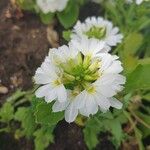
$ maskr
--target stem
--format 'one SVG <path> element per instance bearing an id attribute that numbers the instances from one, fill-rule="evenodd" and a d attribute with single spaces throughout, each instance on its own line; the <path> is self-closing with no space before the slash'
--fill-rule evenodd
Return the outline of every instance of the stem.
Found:
<path id="1" fill-rule="evenodd" d="M 16 100 L 21 98 L 22 97 L 27 93 L 20 90 L 17 90 L 13 95 L 6 100 L 7 102 L 11 102 L 12 104 L 15 103 Z"/>
<path id="2" fill-rule="evenodd" d="M 24 98 L 20 100 L 15 103 L 14 106 L 15 107 L 21 104 L 23 104 L 23 103 L 28 101 L 29 100 Z"/>
<path id="3" fill-rule="evenodd" d="M 130 126 L 134 129 L 135 128 L 135 124 L 130 115 L 127 111 L 123 111 L 124 114 L 128 119 L 132 126 Z"/>
<path id="4" fill-rule="evenodd" d="M 140 140 L 138 134 L 138 130 L 135 125 L 135 124 L 130 115 L 127 111 L 124 110 L 123 112 L 124 114 L 128 119 L 132 126 L 134 130 L 135 136 L 137 140 L 139 148 L 139 150 L 143 150 L 143 146 L 141 140 L 141 138 Z"/>
<path id="5" fill-rule="evenodd" d="M 150 125 L 149 125 L 145 122 L 138 116 L 130 109 L 129 108 L 130 113 L 134 116 L 137 121 L 142 124 L 149 129 L 150 129 Z"/>
<path id="6" fill-rule="evenodd" d="M 11 130 L 7 127 L 5 128 L 0 129 L 0 133 L 3 132 L 9 132 Z"/>

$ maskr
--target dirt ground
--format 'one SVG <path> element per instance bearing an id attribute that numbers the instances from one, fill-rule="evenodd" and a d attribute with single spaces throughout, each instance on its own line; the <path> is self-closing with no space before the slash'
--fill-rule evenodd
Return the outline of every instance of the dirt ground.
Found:
<path id="1" fill-rule="evenodd" d="M 18 88 L 25 90 L 29 90 L 32 86 L 32 77 L 34 74 L 36 69 L 41 63 L 48 52 L 48 48 L 52 47 L 47 37 L 47 26 L 43 25 L 40 21 L 38 17 L 32 14 L 26 12 L 22 12 L 15 8 L 14 9 L 8 0 L 0 0 L 0 86 L 3 90 L 0 94 L 0 105 Z M 62 120 L 57 126 L 54 132 L 55 136 L 55 143 L 50 145 L 47 149 L 54 150 L 86 150 L 87 148 L 84 142 L 82 133 L 81 128 L 73 123 L 69 124 Z M 25 139 L 24 138 L 17 141 L 13 137 L 13 135 L 1 133 L 0 136 L 0 150 L 33 150 L 34 148 L 33 141 Z M 80 20 L 84 20 L 88 16 L 99 15 L 101 12 L 101 10 L 97 9 L 98 5 L 91 3 L 81 9 L 80 16 Z M 111 143 L 107 140 L 107 136 L 103 136 L 101 142 L 96 149 L 108 150 L 112 150 L 114 149 Z M 54 28 L 59 34 L 59 43 L 61 44 L 65 43 L 61 37 L 61 32 L 63 28 L 57 23 Z"/>

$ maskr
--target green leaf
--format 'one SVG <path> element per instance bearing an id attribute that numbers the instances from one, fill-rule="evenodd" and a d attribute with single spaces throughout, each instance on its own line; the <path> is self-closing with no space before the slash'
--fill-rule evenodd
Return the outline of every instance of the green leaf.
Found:
<path id="1" fill-rule="evenodd" d="M 66 41 L 70 41 L 71 40 L 71 36 L 72 32 L 71 30 L 66 30 L 68 31 L 63 31 L 63 37 Z"/>
<path id="2" fill-rule="evenodd" d="M 48 24 L 52 22 L 54 15 L 54 13 L 49 13 L 45 14 L 41 12 L 40 11 L 40 16 L 41 20 L 44 24 Z"/>
<path id="3" fill-rule="evenodd" d="M 57 13 L 57 16 L 60 22 L 66 29 L 73 26 L 76 21 L 77 21 L 79 13 L 79 7 L 75 1 L 74 0 L 70 0 L 68 4 L 66 9 L 64 11 L 60 12 Z"/>
<path id="4" fill-rule="evenodd" d="M 147 100 L 150 101 L 150 93 L 148 93 L 144 95 L 141 97 Z"/>
<path id="5" fill-rule="evenodd" d="M 37 124 L 38 123 L 40 123 L 46 125 L 54 125 L 58 123 L 59 121 L 63 119 L 64 115 L 64 113 L 62 112 L 52 112 L 52 103 L 49 103 L 49 104 L 45 102 L 41 102 L 38 106 L 37 104 L 35 115 Z"/>
<path id="6" fill-rule="evenodd" d="M 141 131 L 137 128 L 135 128 L 135 135 L 139 146 L 139 150 L 144 150 L 144 146 L 142 142 L 142 135 Z"/>
<path id="7" fill-rule="evenodd" d="M 84 139 L 86 143 L 87 147 L 88 145 L 89 150 L 90 150 L 96 147 L 96 146 L 99 142 L 97 138 L 97 136 L 101 129 L 101 126 L 97 124 L 99 123 L 95 120 L 95 119 L 91 118 L 91 119 L 87 121 L 86 125 L 83 131 L 84 135 Z"/>
<path id="8" fill-rule="evenodd" d="M 22 129 L 27 137 L 32 136 L 32 135 L 34 131 L 36 126 L 35 121 L 32 110 L 30 107 L 25 108 L 27 107 L 20 107 L 15 114 L 15 120 L 20 121 L 21 123 L 21 125 Z"/>
<path id="9" fill-rule="evenodd" d="M 83 5 L 88 1 L 86 0 L 76 0 L 76 1 L 79 5 Z"/>
<path id="10" fill-rule="evenodd" d="M 134 56 L 138 50 L 141 46 L 143 41 L 143 37 L 142 34 L 134 32 L 135 33 L 130 33 L 125 39 L 122 47 L 122 51 L 120 51 L 120 53 L 122 60 L 124 68 L 124 71 L 127 73 L 132 72 L 137 66 L 139 62 L 138 63 L 138 58 Z"/>
<path id="11" fill-rule="evenodd" d="M 10 102 L 8 102 L 4 103 L 4 104 L 0 110 L 0 121 L 3 122 L 8 122 L 13 119 L 13 114 L 14 116 L 13 112 L 14 114 L 14 109 Z"/>
<path id="12" fill-rule="evenodd" d="M 100 117 L 107 119 L 113 119 L 114 118 L 111 112 L 109 111 L 105 113 L 100 113 L 99 116 Z"/>
<path id="13" fill-rule="evenodd" d="M 150 73 L 150 65 L 138 65 L 134 71 L 130 73 L 127 77 L 127 81 L 126 83 L 125 90 L 127 93 L 138 89 L 150 89 L 150 79 L 149 81 Z"/>
<path id="14" fill-rule="evenodd" d="M 139 126 L 140 131 L 142 131 L 142 138 L 145 138 L 149 136 L 150 134 L 150 129 L 145 127 L 146 126 L 140 125 Z"/>
<path id="15" fill-rule="evenodd" d="M 123 99 L 123 107 L 126 108 L 127 108 L 131 100 L 132 93 L 131 92 L 127 94 L 126 94 Z"/>
<path id="16" fill-rule="evenodd" d="M 143 37 L 142 34 L 138 33 L 134 32 L 136 33 L 132 33 L 127 36 L 124 42 L 124 51 L 126 54 L 130 54 L 131 56 L 131 54 L 134 55 L 140 47 L 141 46 L 143 41 Z"/>
<path id="17" fill-rule="evenodd" d="M 16 0 L 16 2 L 21 8 L 25 10 L 34 11 L 35 5 L 36 5 L 34 0 Z"/>
<path id="18" fill-rule="evenodd" d="M 133 71 L 138 65 L 138 58 L 131 55 L 122 55 L 122 57 L 121 55 L 123 64 L 124 72 L 127 74 Z"/>
<path id="19" fill-rule="evenodd" d="M 128 120 L 126 116 L 122 113 L 118 115 L 116 119 L 121 123 L 119 124 L 124 124 L 128 122 Z"/>
<path id="20" fill-rule="evenodd" d="M 109 123 L 109 127 L 113 136 L 112 137 L 114 144 L 116 147 L 119 147 L 123 138 L 123 134 L 121 124 L 119 120 L 118 119 L 114 119 L 110 121 L 112 122 Z"/>
<path id="21" fill-rule="evenodd" d="M 35 150 L 44 150 L 49 144 L 53 142 L 54 137 L 53 136 L 53 131 L 54 127 L 43 127 L 39 129 L 34 132 L 35 139 L 34 140 L 35 146 Z"/>
<path id="22" fill-rule="evenodd" d="M 150 57 L 146 58 L 137 60 L 139 61 L 139 64 L 146 65 L 146 64 L 150 64 Z"/>

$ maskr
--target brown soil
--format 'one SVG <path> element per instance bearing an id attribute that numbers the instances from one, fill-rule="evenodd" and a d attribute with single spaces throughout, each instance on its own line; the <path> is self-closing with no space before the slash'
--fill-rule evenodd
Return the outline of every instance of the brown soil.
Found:
<path id="1" fill-rule="evenodd" d="M 46 27 L 40 23 L 39 19 L 35 16 L 31 14 L 24 14 L 24 16 L 19 12 L 18 12 L 12 8 L 10 4 L 5 5 L 4 4 L 3 1 L 7 2 L 4 0 L 1 2 L 3 5 L 0 5 L 1 6 L 6 6 L 3 8 L 1 8 L 0 23 L 0 39 L 1 43 L 0 44 L 0 75 L 1 85 L 2 85 L 7 87 L 9 92 L 8 95 L 0 95 L 0 102 L 6 98 L 9 94 L 17 88 L 22 88 L 26 90 L 32 86 L 32 77 L 36 69 L 44 58 L 47 53 L 48 49 L 50 46 L 47 40 L 46 33 Z"/>
<path id="2" fill-rule="evenodd" d="M 32 77 L 36 69 L 41 63 L 48 51 L 48 48 L 51 47 L 47 39 L 47 35 L 46 31 L 47 27 L 40 22 L 38 17 L 32 14 L 28 13 L 22 13 L 19 9 L 13 8 L 8 0 L 0 0 L 0 86 L 5 86 L 8 90 L 8 94 L 0 94 L 0 105 L 4 102 L 6 98 L 10 96 L 16 89 L 20 88 L 26 90 L 32 87 Z M 54 132 L 55 134 L 55 143 L 50 145 L 48 149 L 55 150 L 83 150 L 87 149 L 83 139 L 83 134 L 80 127 L 79 127 L 73 123 L 69 124 L 63 121 L 57 125 L 57 126 Z M 13 135 L 1 133 L 0 136 L 0 150 L 33 150 L 34 148 L 32 140 L 21 139 L 17 141 L 13 137 Z M 101 12 L 94 11 L 97 6 L 93 3 L 84 7 L 81 11 L 80 19 L 82 20 L 88 16 L 97 15 Z M 96 149 L 109 150 L 113 149 L 111 142 L 110 144 L 107 139 L 103 139 L 101 144 Z M 57 31 L 61 31 L 62 27 L 58 24 L 56 27 Z M 88 10 L 90 5 L 91 11 L 87 10 L 88 7 Z M 63 43 L 63 40 L 61 38 L 60 43 Z"/>

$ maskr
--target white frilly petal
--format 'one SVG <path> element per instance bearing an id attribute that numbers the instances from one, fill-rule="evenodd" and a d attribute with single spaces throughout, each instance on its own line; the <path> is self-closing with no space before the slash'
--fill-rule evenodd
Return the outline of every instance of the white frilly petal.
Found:
<path id="1" fill-rule="evenodd" d="M 65 112 L 65 120 L 70 123 L 71 122 L 73 122 L 77 116 L 78 114 L 78 109 L 75 108 L 72 102 L 66 109 Z"/>
<path id="2" fill-rule="evenodd" d="M 50 84 L 46 84 L 48 85 L 44 85 L 38 88 L 35 93 L 36 97 L 40 98 L 46 96 L 44 95 L 48 95 L 47 94 L 51 89 L 52 88 Z"/>
<path id="3" fill-rule="evenodd" d="M 109 101 L 105 96 L 98 94 L 96 96 L 95 94 L 95 98 L 97 102 L 97 103 L 102 111 L 104 112 L 108 110 L 109 110 L 110 106 L 111 105 Z"/>
<path id="4" fill-rule="evenodd" d="M 61 102 L 57 101 L 56 101 L 53 106 L 52 108 L 53 112 L 57 112 L 65 110 L 68 105 L 69 105 L 69 101 L 59 103 Z"/>
<path id="5" fill-rule="evenodd" d="M 120 101 L 113 97 L 111 98 L 109 98 L 109 103 L 110 101 L 111 106 L 117 109 L 121 109 L 123 105 Z"/>
<path id="6" fill-rule="evenodd" d="M 67 92 L 64 86 L 65 85 L 60 84 L 62 85 L 60 85 L 56 87 L 55 88 L 58 98 L 59 103 L 60 102 L 63 102 L 67 100 Z"/>

